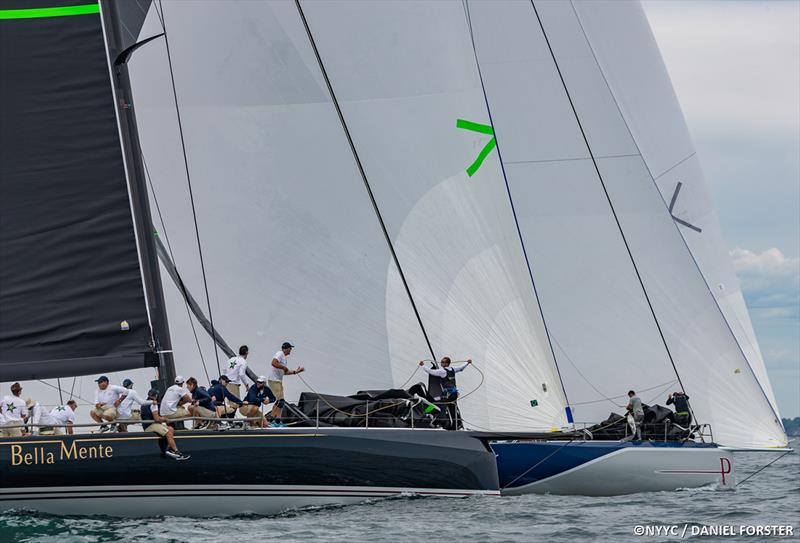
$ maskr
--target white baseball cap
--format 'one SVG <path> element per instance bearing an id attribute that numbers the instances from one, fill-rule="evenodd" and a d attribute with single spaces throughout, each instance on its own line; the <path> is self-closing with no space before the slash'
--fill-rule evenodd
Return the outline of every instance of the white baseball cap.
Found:
<path id="1" fill-rule="evenodd" d="M 267 382 L 267 378 L 264 376 L 259 376 L 256 382 L 265 383 Z"/>
<path id="2" fill-rule="evenodd" d="M 185 380 L 182 376 L 179 375 L 178 377 L 177 375 L 174 382 L 177 384 L 182 384 L 186 381 Z"/>

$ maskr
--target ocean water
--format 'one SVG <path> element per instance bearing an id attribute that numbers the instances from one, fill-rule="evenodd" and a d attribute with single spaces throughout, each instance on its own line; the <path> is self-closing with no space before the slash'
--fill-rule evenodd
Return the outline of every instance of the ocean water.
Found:
<path id="1" fill-rule="evenodd" d="M 333 542 L 390 541 L 395 542 L 468 541 L 504 542 L 527 541 L 567 542 L 598 541 L 667 541 L 690 540 L 715 541 L 800 541 L 800 456 L 794 451 L 731 492 L 706 488 L 602 498 L 542 495 L 495 498 L 488 497 L 457 499 L 404 497 L 372 501 L 352 506 L 318 508 L 290 512 L 270 517 L 206 518 L 164 517 L 132 520 L 97 517 L 62 517 L 21 512 L 0 514 L 0 542 L 75 543 L 113 542 L 192 543 L 240 541 L 291 542 Z M 705 537 L 697 531 L 722 526 L 762 526 L 766 525 L 792 525 L 794 537 L 735 536 Z M 735 453 L 738 481 L 776 457 L 776 453 Z M 678 532 L 676 536 L 636 536 L 636 526 L 658 526 Z M 681 537 L 684 525 L 688 525 L 685 536 Z"/>

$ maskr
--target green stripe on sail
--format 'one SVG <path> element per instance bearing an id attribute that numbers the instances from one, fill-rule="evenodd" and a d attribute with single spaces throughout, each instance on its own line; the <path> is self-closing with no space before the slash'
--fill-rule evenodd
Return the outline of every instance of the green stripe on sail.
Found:
<path id="1" fill-rule="evenodd" d="M 490 135 L 494 134 L 492 127 L 490 125 L 486 125 L 473 122 L 462 119 L 457 119 L 456 127 L 460 128 L 473 131 Z"/>
<path id="2" fill-rule="evenodd" d="M 480 167 L 487 156 L 496 146 L 496 137 L 495 139 L 492 126 L 473 122 L 462 119 L 457 119 L 456 126 L 458 128 L 493 136 L 490 141 L 485 145 L 475 160 L 466 170 L 469 177 L 472 177 Z"/>
<path id="3" fill-rule="evenodd" d="M 100 9 L 98 3 L 80 5 L 45 8 L 13 9 L 0 10 L 0 20 L 9 19 L 23 19 L 44 18 L 70 16 L 99 13 Z"/>

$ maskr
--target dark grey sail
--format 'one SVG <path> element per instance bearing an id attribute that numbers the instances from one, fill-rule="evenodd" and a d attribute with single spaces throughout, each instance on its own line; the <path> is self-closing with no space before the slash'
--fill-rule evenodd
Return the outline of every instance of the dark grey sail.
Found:
<path id="1" fill-rule="evenodd" d="M 98 3 L 63 0 L 0 0 L 0 213 L 0 381 L 36 379 L 111 371 L 158 364 L 153 349 L 129 194 Z M 127 21 L 129 30 L 142 26 L 143 14 Z M 139 8 L 150 2 L 135 2 Z"/>

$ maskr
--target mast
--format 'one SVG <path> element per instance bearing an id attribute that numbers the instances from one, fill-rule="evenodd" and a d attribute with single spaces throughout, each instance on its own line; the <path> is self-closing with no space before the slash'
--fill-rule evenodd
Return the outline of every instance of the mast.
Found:
<path id="1" fill-rule="evenodd" d="M 127 63 L 114 61 L 126 49 L 120 22 L 119 3 L 112 0 L 99 0 L 102 21 L 107 48 L 117 111 L 119 130 L 126 167 L 135 227 L 140 255 L 143 280 L 153 339 L 153 353 L 158 359 L 159 389 L 164 390 L 173 383 L 176 375 L 171 341 L 155 240 L 156 233 L 152 220 L 141 153 L 141 149 L 133 105 L 133 99 Z"/>

